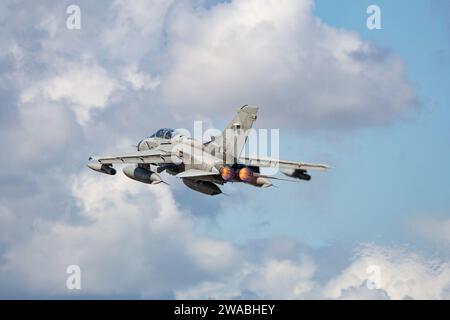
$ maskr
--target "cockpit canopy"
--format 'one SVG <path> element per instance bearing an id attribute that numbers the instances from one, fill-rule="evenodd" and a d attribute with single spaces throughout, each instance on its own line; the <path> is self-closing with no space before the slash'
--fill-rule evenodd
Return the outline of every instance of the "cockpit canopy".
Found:
<path id="1" fill-rule="evenodd" d="M 174 129 L 166 128 L 161 128 L 163 129 L 159 129 L 157 132 L 150 136 L 150 138 L 155 138 L 168 139 L 172 139 L 175 135 L 175 131 Z"/>

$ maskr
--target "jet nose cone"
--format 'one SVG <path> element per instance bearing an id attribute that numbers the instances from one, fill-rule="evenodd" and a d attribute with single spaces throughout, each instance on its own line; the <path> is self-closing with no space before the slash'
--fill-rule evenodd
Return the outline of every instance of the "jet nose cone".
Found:
<path id="1" fill-rule="evenodd" d="M 95 171 L 103 173 L 110 175 L 114 175 L 116 174 L 116 170 L 110 165 L 100 164 L 102 163 L 96 162 L 91 162 L 87 164 L 87 167 Z"/>
<path id="2" fill-rule="evenodd" d="M 93 163 L 88 163 L 87 166 L 89 168 L 96 171 L 99 170 L 100 170 L 101 164 L 92 162 Z"/>

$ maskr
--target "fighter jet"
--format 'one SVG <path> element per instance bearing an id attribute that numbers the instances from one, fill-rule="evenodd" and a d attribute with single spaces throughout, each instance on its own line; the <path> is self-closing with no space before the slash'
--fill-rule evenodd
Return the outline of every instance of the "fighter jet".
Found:
<path id="1" fill-rule="evenodd" d="M 257 116 L 258 108 L 246 105 L 239 108 L 234 118 L 220 135 L 212 137 L 210 141 L 204 143 L 188 137 L 177 130 L 166 128 L 160 129 L 150 136 L 141 140 L 137 145 L 137 151 L 133 153 L 108 156 L 91 156 L 87 165 L 90 169 L 109 175 L 116 175 L 114 164 L 129 164 L 123 168 L 123 173 L 128 177 L 143 183 L 154 185 L 164 182 L 159 173 L 165 172 L 181 179 L 186 186 L 194 190 L 207 195 L 217 195 L 223 193 L 218 185 L 223 185 L 230 182 L 237 183 L 243 183 L 257 187 L 265 188 L 273 185 L 271 179 L 295 181 L 308 181 L 312 179 L 307 170 L 326 170 L 329 166 L 322 164 L 315 164 L 281 160 L 277 159 L 241 156 L 242 151 L 247 141 L 249 133 Z M 291 179 L 286 179 L 262 174 L 260 168 L 275 167 L 282 173 Z"/>

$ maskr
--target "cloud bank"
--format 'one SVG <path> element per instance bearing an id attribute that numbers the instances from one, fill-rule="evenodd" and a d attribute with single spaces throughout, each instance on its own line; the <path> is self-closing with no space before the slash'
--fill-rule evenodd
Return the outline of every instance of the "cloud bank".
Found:
<path id="1" fill-rule="evenodd" d="M 368 245 L 362 247 L 356 252 L 350 265 L 326 281 L 318 280 L 317 273 L 320 268 L 311 250 L 294 246 L 286 252 L 286 244 L 269 246 L 258 256 L 249 253 L 255 249 L 250 245 L 238 246 L 229 241 L 194 232 L 192 215 L 179 207 L 168 186 L 153 188 L 135 183 L 123 176 L 113 177 L 98 177 L 95 173 L 85 172 L 70 178 L 68 182 L 82 219 L 77 223 L 41 221 L 34 226 L 31 237 L 23 241 L 14 241 L 14 230 L 3 230 L 1 242 L 8 245 L 2 256 L 0 287 L 10 289 L 1 293 L 3 297 L 26 296 L 37 297 L 54 296 L 69 297 L 81 294 L 86 297 L 124 297 L 151 298 L 162 297 L 192 299 L 236 299 L 240 298 L 259 299 L 308 299 L 313 298 L 332 299 L 386 299 L 448 299 L 450 291 L 450 267 L 448 262 L 428 262 L 421 256 L 404 249 Z M 66 267 L 74 264 L 80 266 L 82 273 L 82 291 L 73 293 L 65 289 Z M 0 214 L 2 226 L 13 226 L 17 223 L 13 214 L 3 207 Z M 379 281 L 375 289 L 368 286 L 373 266 L 379 269 Z"/>
<path id="2" fill-rule="evenodd" d="M 228 106 L 250 101 L 268 110 L 267 120 L 292 128 L 349 128 L 387 124 L 402 117 L 407 111 L 416 107 L 418 102 L 411 84 L 406 80 L 404 63 L 397 55 L 363 40 L 354 32 L 332 28 L 313 15 L 313 1 L 268 1 L 244 0 L 218 5 L 208 11 L 177 6 L 174 10 L 168 26 L 168 53 L 171 60 L 162 84 L 163 98 L 171 107 L 177 109 L 184 104 L 190 107 L 178 111 L 184 116 L 192 112 L 223 112 Z"/>
<path id="3" fill-rule="evenodd" d="M 238 106 L 247 103 L 256 104 L 265 110 L 261 124 L 298 130 L 333 128 L 345 130 L 389 124 L 401 119 L 417 106 L 418 99 L 405 75 L 405 67 L 399 55 L 363 40 L 355 33 L 330 27 L 313 15 L 313 1 L 271 1 L 237 0 L 206 7 L 199 1 L 137 1 L 80 2 L 83 29 L 76 31 L 65 30 L 65 3 L 5 2 L 1 15 L 0 39 L 5 49 L 0 52 L 2 113 L 0 139 L 5 151 L 0 155 L 4 171 L 0 176 L 0 297 L 60 297 L 219 298 L 395 298 L 448 298 L 449 266 L 445 261 L 429 265 L 422 256 L 392 248 L 368 246 L 355 255 L 347 267 L 324 279 L 317 275 L 323 267 L 313 249 L 297 245 L 286 251 L 286 242 L 269 250 L 256 250 L 252 244 L 237 244 L 231 239 L 219 239 L 195 229 L 195 208 L 185 211 L 169 187 L 150 188 L 118 175 L 112 179 L 84 170 L 85 159 L 94 150 L 99 153 L 121 150 L 163 123 L 185 124 L 197 118 L 219 121 Z M 65 288 L 66 266 L 78 264 L 82 271 L 82 292 L 70 292 Z M 374 290 L 367 289 L 367 267 L 378 265 L 382 273 L 381 285 Z"/>

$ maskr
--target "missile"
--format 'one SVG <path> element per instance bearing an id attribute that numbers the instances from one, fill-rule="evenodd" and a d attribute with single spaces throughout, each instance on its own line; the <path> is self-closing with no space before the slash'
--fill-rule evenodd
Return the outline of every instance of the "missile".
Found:
<path id="1" fill-rule="evenodd" d="M 298 169 L 280 169 L 282 173 L 289 177 L 298 178 L 298 179 L 307 181 L 311 180 L 311 176 L 309 174 L 308 175 L 306 170 Z"/>
<path id="2" fill-rule="evenodd" d="M 272 183 L 268 178 L 264 177 L 256 177 L 255 181 L 252 184 L 259 187 L 266 188 L 272 186 Z"/>
<path id="3" fill-rule="evenodd" d="M 268 178 L 259 176 L 254 176 L 250 181 L 244 182 L 256 187 L 265 188 L 269 187 L 273 185 L 271 181 Z"/>
<path id="4" fill-rule="evenodd" d="M 130 165 L 123 168 L 123 173 L 128 177 L 131 179 L 144 183 L 151 184 L 157 184 L 162 182 L 162 180 L 159 174 L 150 170 L 140 167 L 134 165 Z"/>
<path id="5" fill-rule="evenodd" d="M 110 175 L 114 175 L 116 174 L 116 170 L 110 165 L 106 164 L 102 164 L 98 162 L 92 162 L 87 164 L 87 167 L 95 171 Z"/>

